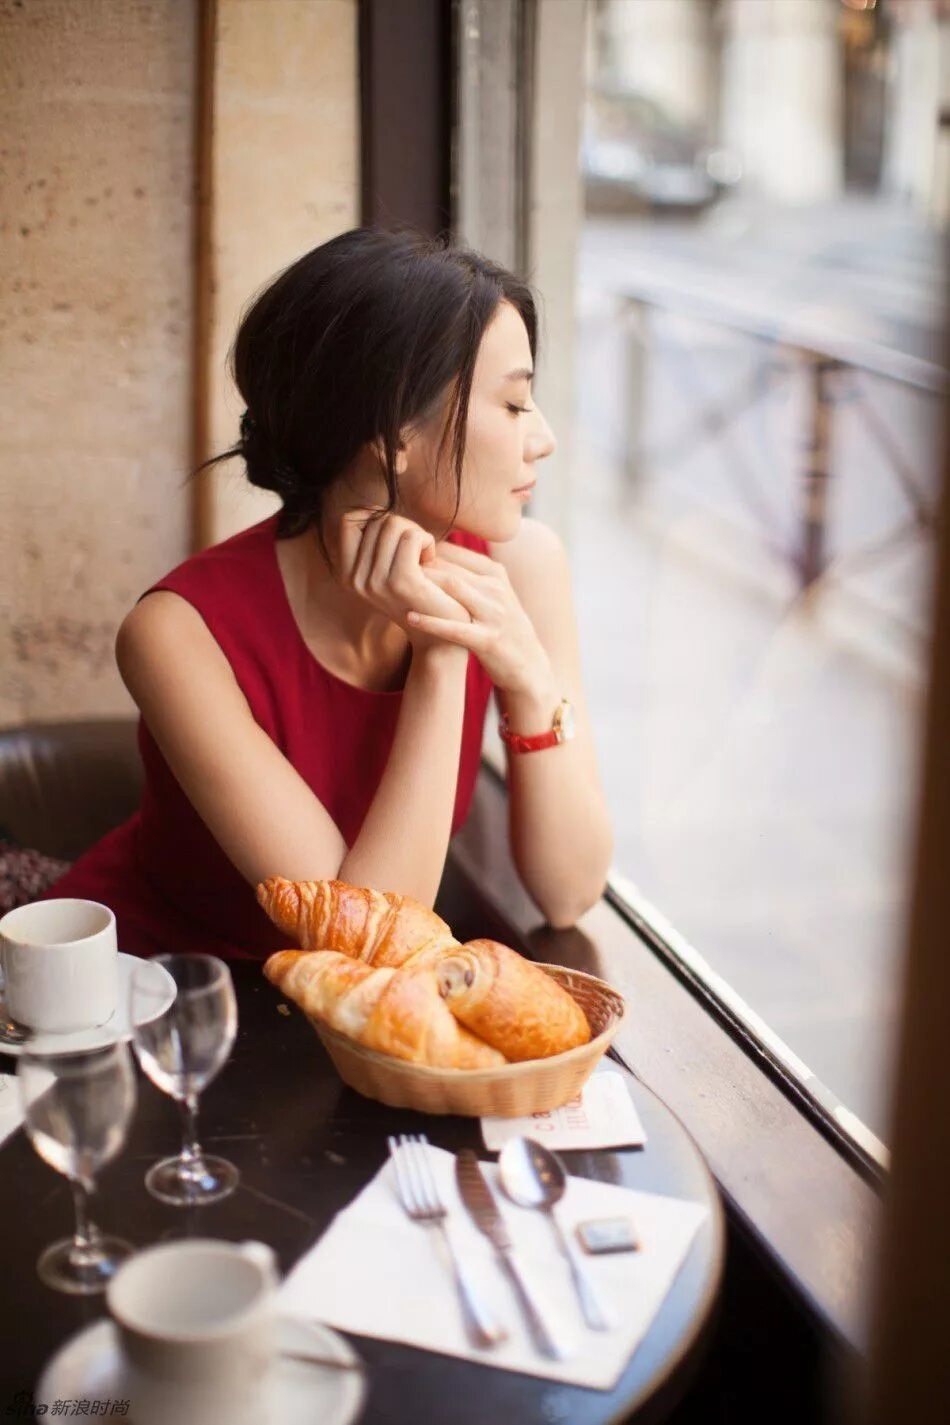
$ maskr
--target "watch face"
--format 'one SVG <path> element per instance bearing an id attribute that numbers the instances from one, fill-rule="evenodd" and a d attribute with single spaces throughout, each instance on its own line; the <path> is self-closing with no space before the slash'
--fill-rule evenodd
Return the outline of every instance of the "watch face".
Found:
<path id="1" fill-rule="evenodd" d="M 575 733 L 574 714 L 572 706 L 568 703 L 564 703 L 562 710 L 562 715 L 560 725 L 562 739 L 566 741 L 574 737 Z"/>

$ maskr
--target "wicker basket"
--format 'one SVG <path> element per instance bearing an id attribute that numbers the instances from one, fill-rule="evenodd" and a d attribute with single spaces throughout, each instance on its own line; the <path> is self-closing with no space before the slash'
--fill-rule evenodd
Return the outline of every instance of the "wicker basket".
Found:
<path id="1" fill-rule="evenodd" d="M 393 1107 L 408 1108 L 431 1114 L 519 1117 L 560 1107 L 578 1094 L 622 1025 L 627 1009 L 624 998 L 607 983 L 585 972 L 542 963 L 537 966 L 568 990 L 584 1011 L 593 1033 L 590 1042 L 557 1055 L 508 1064 L 496 1069 L 444 1069 L 415 1064 L 362 1046 L 313 1017 L 308 1016 L 344 1082 L 359 1093 Z"/>

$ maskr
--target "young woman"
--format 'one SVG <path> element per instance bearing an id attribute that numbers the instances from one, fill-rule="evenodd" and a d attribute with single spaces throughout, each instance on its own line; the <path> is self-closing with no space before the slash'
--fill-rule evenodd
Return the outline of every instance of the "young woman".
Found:
<path id="1" fill-rule="evenodd" d="M 141 713 L 138 733 L 146 780 L 139 811 L 87 851 L 45 895 L 97 898 L 115 909 L 121 950 L 143 956 L 174 948 L 262 958 L 286 942 L 256 902 L 255 886 L 273 873 L 292 879 L 332 878 L 407 894 L 433 906 L 451 837 L 466 818 L 476 779 L 489 694 L 507 721 L 512 855 L 527 889 L 551 925 L 569 926 L 602 893 L 612 852 L 612 835 L 584 698 L 566 552 L 554 531 L 524 513 L 525 500 L 555 439 L 530 390 L 537 349 L 536 309 L 529 288 L 479 254 L 407 231 L 358 227 L 301 256 L 256 297 L 240 325 L 229 361 L 245 405 L 240 442 L 204 465 L 241 454 L 251 483 L 281 496 L 279 512 L 186 560 L 140 595 L 115 640 L 118 668 Z"/>

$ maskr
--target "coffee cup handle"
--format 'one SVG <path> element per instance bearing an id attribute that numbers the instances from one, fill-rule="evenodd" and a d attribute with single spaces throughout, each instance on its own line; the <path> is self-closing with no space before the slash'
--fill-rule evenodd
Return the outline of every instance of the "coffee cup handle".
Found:
<path id="1" fill-rule="evenodd" d="M 272 1282 L 276 1284 L 278 1278 L 277 1259 L 272 1247 L 262 1242 L 248 1239 L 240 1244 L 240 1250 L 244 1256 L 257 1265 L 271 1278 Z"/>

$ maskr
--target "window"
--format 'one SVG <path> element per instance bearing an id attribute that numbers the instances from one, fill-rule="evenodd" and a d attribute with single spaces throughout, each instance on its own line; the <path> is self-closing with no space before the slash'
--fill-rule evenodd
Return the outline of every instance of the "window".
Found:
<path id="1" fill-rule="evenodd" d="M 589 684 L 617 833 L 615 889 L 663 930 L 671 950 L 700 975 L 873 1153 L 884 1130 L 903 931 L 922 698 L 925 690 L 941 407 L 942 257 L 950 184 L 940 127 L 941 69 L 935 60 L 950 28 L 933 7 L 828 3 L 788 7 L 602 0 L 589 6 L 582 163 L 585 210 L 578 257 L 578 415 L 571 483 L 572 550 Z"/>

